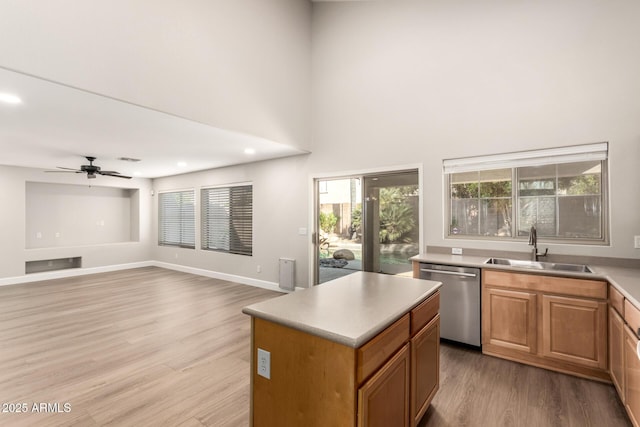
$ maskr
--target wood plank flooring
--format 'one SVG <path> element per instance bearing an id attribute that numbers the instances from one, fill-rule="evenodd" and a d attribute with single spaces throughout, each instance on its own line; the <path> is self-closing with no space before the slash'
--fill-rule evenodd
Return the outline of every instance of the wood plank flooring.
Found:
<path id="1" fill-rule="evenodd" d="M 442 343 L 441 352 L 440 388 L 418 427 L 440 426 L 445 427 L 509 427 L 513 426 L 532 427 L 624 427 L 632 426 L 612 385 L 579 378 L 484 355 L 478 351 Z"/>
<path id="2" fill-rule="evenodd" d="M 250 319 L 241 313 L 241 307 L 281 294 L 270 291 L 153 267 L 118 272 L 0 287 L 0 404 L 27 404 L 27 413 L 0 413 L 0 426 L 248 426 Z M 444 344 L 441 350 L 441 387 L 420 426 L 630 426 L 612 386 L 580 379 L 482 355 L 478 352 Z M 49 403 L 48 412 L 34 412 L 33 403 Z M 70 405 L 70 412 L 65 412 L 65 403 Z"/>
<path id="3" fill-rule="evenodd" d="M 27 403 L 28 413 L 0 413 L 0 426 L 128 425 L 133 426 L 247 426 L 249 407 L 249 362 L 250 318 L 240 312 L 243 306 L 282 294 L 266 290 L 153 267 L 12 286 L 0 287 L 0 403 Z M 36 413 L 32 411 L 34 403 L 59 403 L 61 413 Z M 64 403 L 71 404 L 71 412 L 64 413 Z"/>

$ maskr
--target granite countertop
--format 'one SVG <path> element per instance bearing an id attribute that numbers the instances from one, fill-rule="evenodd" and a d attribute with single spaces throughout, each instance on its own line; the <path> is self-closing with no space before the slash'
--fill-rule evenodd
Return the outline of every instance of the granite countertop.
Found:
<path id="1" fill-rule="evenodd" d="M 243 308 L 243 313 L 280 324 L 348 346 L 358 348 L 382 331 L 433 293 L 441 286 L 440 282 L 366 272 L 358 272 L 330 281 L 320 285 L 251 305 Z"/>
<path id="2" fill-rule="evenodd" d="M 448 265 L 496 269 L 515 271 L 526 273 L 540 274 L 587 279 L 596 279 L 605 280 L 612 284 L 619 291 L 635 306 L 640 308 L 640 269 L 588 264 L 593 273 L 546 271 L 535 270 L 504 265 L 484 264 L 491 255 L 483 256 L 453 255 L 438 253 L 422 253 L 411 258 L 412 261 L 424 262 Z"/>

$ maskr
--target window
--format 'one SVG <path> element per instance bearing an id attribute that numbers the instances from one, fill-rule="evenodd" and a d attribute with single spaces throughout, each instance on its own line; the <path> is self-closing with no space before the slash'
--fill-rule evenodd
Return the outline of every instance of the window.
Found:
<path id="1" fill-rule="evenodd" d="M 607 241 L 605 203 L 607 143 L 578 146 L 444 161 L 444 169 L 448 185 L 448 236 L 506 238 L 524 238 L 529 236 L 531 226 L 536 226 L 539 237 L 588 243 Z"/>
<path id="2" fill-rule="evenodd" d="M 202 204 L 202 248 L 206 249 L 251 256 L 252 252 L 252 185 L 238 185 L 238 186 L 207 188 L 201 190 Z"/>
<path id="3" fill-rule="evenodd" d="M 187 191 L 165 192 L 159 194 L 159 245 L 175 246 L 187 248 L 195 248 L 195 193 L 192 189 Z"/>

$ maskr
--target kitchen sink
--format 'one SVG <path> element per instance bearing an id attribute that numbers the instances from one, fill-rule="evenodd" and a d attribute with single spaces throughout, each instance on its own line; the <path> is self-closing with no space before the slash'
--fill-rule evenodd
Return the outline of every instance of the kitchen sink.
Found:
<path id="1" fill-rule="evenodd" d="M 509 259 L 503 258 L 489 258 L 484 264 L 503 265 L 521 268 L 525 268 L 549 271 L 569 272 L 588 273 L 594 273 L 587 265 L 579 264 L 556 263 Z"/>

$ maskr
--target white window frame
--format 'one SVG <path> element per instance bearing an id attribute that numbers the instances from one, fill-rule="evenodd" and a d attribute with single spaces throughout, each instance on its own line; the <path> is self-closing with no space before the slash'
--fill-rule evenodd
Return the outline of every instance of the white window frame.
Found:
<path id="1" fill-rule="evenodd" d="M 509 153 L 451 159 L 444 159 L 443 164 L 443 170 L 445 189 L 445 208 L 443 217 L 444 237 L 450 239 L 485 240 L 512 240 L 517 241 L 526 240 L 528 236 L 518 236 L 518 231 L 520 219 L 517 207 L 518 199 L 518 180 L 517 168 L 532 166 L 539 166 L 591 161 L 600 161 L 602 165 L 601 174 L 601 220 L 602 236 L 598 238 L 573 238 L 544 236 L 544 240 L 561 243 L 582 244 L 609 244 L 608 164 L 608 142 L 597 143 Z M 508 237 L 473 235 L 469 234 L 459 235 L 452 234 L 450 229 L 451 217 L 451 175 L 457 173 L 494 170 L 512 168 L 512 204 L 513 216 L 512 235 Z"/>

